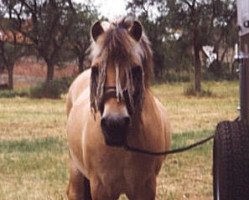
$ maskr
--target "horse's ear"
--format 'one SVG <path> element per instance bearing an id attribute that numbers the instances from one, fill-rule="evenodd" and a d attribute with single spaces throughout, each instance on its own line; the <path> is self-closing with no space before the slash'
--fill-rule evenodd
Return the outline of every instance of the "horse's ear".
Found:
<path id="1" fill-rule="evenodd" d="M 133 23 L 133 24 L 129 31 L 130 35 L 137 41 L 139 41 L 142 36 L 143 27 L 142 26 L 140 22 L 135 20 Z"/>
<path id="2" fill-rule="evenodd" d="M 98 37 L 103 33 L 104 33 L 104 30 L 102 26 L 101 27 L 101 23 L 102 22 L 99 21 L 95 22 L 91 29 L 91 34 L 94 41 L 97 41 Z"/>

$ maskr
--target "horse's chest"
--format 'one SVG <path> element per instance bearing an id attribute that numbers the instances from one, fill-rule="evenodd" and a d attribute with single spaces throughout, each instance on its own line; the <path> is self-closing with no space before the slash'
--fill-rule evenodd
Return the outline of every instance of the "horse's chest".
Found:
<path id="1" fill-rule="evenodd" d="M 145 157 L 136 157 L 129 155 L 111 155 L 107 157 L 102 157 L 95 160 L 95 164 L 92 171 L 95 176 L 103 183 L 113 187 L 118 187 L 119 190 L 125 190 L 126 188 L 131 186 L 131 183 L 136 183 L 148 178 L 151 174 L 155 175 L 155 163 L 156 163 L 154 159 L 149 159 Z"/>

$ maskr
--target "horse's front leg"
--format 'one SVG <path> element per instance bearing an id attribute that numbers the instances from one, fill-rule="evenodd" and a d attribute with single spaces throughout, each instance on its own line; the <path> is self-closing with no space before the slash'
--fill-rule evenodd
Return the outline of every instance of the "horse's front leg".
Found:
<path id="1" fill-rule="evenodd" d="M 156 194 L 156 177 L 154 177 L 152 178 L 141 184 L 141 183 L 137 185 L 134 189 L 133 193 L 127 195 L 129 199 L 130 200 L 155 200 Z"/>
<path id="2" fill-rule="evenodd" d="M 92 178 L 91 180 L 90 178 L 91 184 L 91 191 L 92 199 L 95 200 L 117 200 L 119 197 L 119 193 L 110 185 L 106 183 L 101 182 L 98 178 Z"/>
<path id="3" fill-rule="evenodd" d="M 70 175 L 69 182 L 67 190 L 67 194 L 68 200 L 92 200 L 90 192 L 90 184 L 88 179 L 83 176 L 83 175 L 76 167 L 71 160 L 70 167 Z"/>

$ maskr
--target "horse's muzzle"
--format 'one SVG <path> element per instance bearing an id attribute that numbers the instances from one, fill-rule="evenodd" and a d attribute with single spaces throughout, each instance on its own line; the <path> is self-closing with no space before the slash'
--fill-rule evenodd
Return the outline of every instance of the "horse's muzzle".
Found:
<path id="1" fill-rule="evenodd" d="M 123 117 L 115 117 L 105 116 L 107 117 L 102 117 L 101 122 L 101 126 L 104 136 L 106 144 L 110 146 L 122 146 L 125 144 L 128 130 L 129 129 L 130 121 L 130 117 L 127 116 Z"/>

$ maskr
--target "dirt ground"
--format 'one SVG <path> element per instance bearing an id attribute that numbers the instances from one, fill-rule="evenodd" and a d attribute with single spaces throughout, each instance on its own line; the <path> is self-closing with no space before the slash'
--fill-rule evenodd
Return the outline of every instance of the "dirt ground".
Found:
<path id="1" fill-rule="evenodd" d="M 32 57 L 28 58 L 25 58 L 21 59 L 15 64 L 14 69 L 14 88 L 21 88 L 31 86 L 44 81 L 46 77 L 47 69 L 46 64 L 45 62 Z M 61 67 L 55 66 L 55 71 L 54 78 L 58 78 L 68 76 L 76 76 L 78 71 L 76 62 L 72 63 L 67 63 L 63 66 Z M 0 73 L 0 85 L 5 84 L 8 82 L 8 78 L 7 71 L 5 71 Z"/>

